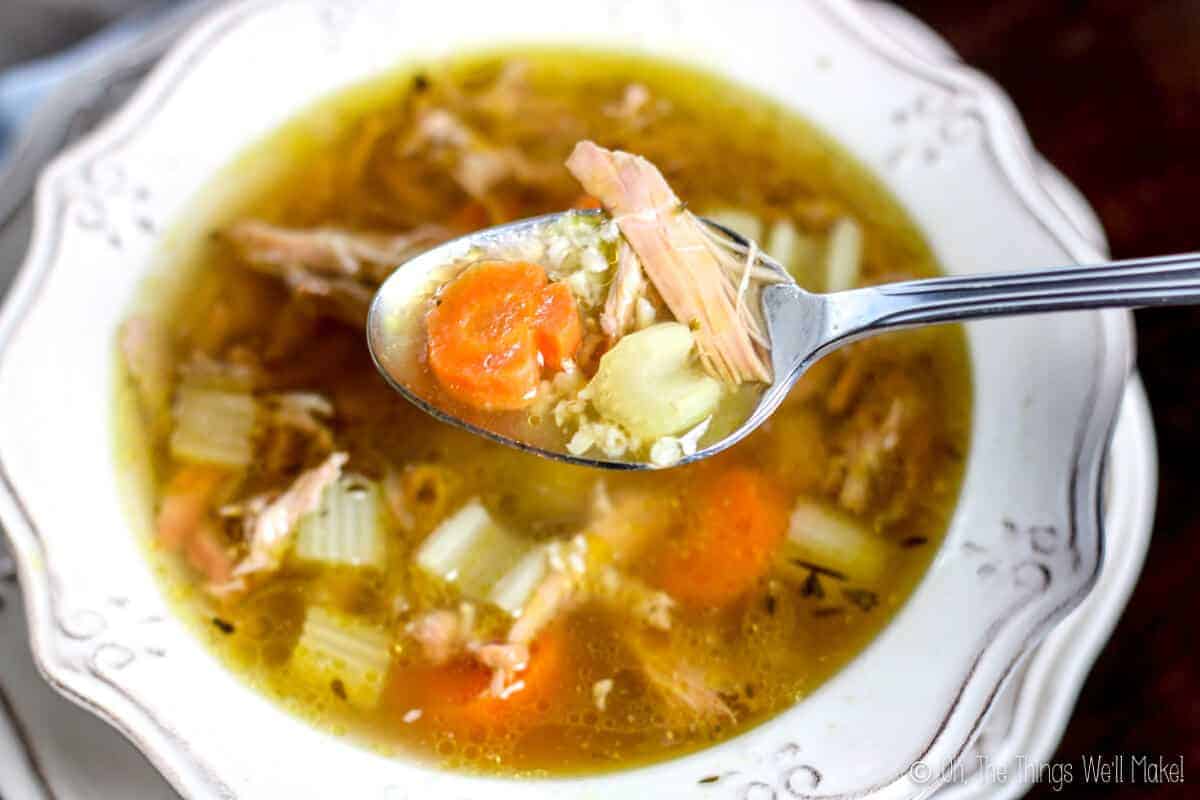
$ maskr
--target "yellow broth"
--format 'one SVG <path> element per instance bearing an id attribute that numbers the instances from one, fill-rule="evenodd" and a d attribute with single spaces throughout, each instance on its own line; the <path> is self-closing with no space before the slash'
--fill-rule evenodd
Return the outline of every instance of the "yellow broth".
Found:
<path id="1" fill-rule="evenodd" d="M 237 170 L 259 167 L 262 185 L 212 214 L 211 230 L 178 233 L 168 275 L 140 304 L 170 324 L 177 359 L 192 353 L 258 365 L 263 377 L 254 392 L 304 391 L 332 401 L 335 447 L 349 454 L 348 469 L 374 480 L 399 473 L 412 517 L 389 526 L 384 571 L 313 566 L 290 559 L 242 593 L 214 598 L 184 559 L 152 541 L 151 556 L 178 611 L 236 674 L 306 720 L 384 753 L 420 757 L 449 768 L 514 775 L 578 775 L 667 759 L 727 738 L 799 702 L 861 650 L 897 612 L 926 569 L 945 531 L 956 500 L 968 442 L 971 386 L 964 336 L 956 326 L 897 334 L 851 346 L 818 364 L 774 417 L 749 439 L 709 463 L 654 473 L 614 474 L 540 460 L 440 424 L 403 401 L 376 375 L 359 328 L 322 318 L 280 345 L 288 292 L 277 278 L 247 270 L 212 231 L 245 216 L 290 226 L 399 231 L 460 216 L 471 201 L 436 160 L 398 156 L 420 109 L 445 104 L 496 147 L 512 147 L 551 175 L 534 187 L 510 181 L 490 194 L 479 225 L 566 208 L 580 192 L 561 164 L 575 142 L 585 137 L 647 156 L 693 209 L 737 208 L 820 237 L 842 216 L 853 216 L 864 229 L 863 283 L 930 275 L 938 268 L 920 233 L 885 189 L 835 144 L 790 112 L 756 94 L 689 67 L 638 56 L 532 51 L 480 55 L 407 69 L 315 105 L 239 160 Z M 788 500 L 818 501 L 862 528 L 883 569 L 869 582 L 803 559 L 773 566 L 734 601 L 717 608 L 676 607 L 664 646 L 702 669 L 730 713 L 704 718 L 671 704 L 641 675 L 609 607 L 585 601 L 558 627 L 561 657 L 550 687 L 500 725 L 474 725 L 430 711 L 414 718 L 413 681 L 421 681 L 422 656 L 403 632 L 413 613 L 457 603 L 455 590 L 412 566 L 416 547 L 452 512 L 474 497 L 509 528 L 538 541 L 570 536 L 585 527 L 598 480 L 615 496 L 638 491 L 654 517 L 673 521 L 629 571 L 652 587 L 688 529 L 693 509 L 724 469 L 752 469 Z M 390 678 L 375 708 L 350 704 L 338 683 L 312 683 L 288 667 L 308 607 L 317 603 L 392 635 Z M 258 444 L 252 461 L 221 504 L 285 487 L 315 461 L 312 452 Z M 122 423 L 118 454 L 131 464 L 148 452 L 156 497 L 176 467 L 162 426 Z M 506 68 L 518 61 L 526 66 L 524 90 L 499 111 L 484 102 Z M 614 112 L 635 82 L 650 92 L 650 113 L 631 119 Z M 236 520 L 224 520 L 215 499 L 205 514 L 223 529 L 231 552 L 245 549 Z M 506 624 L 498 610 L 480 607 L 479 629 L 497 633 Z M 798 270 L 797 278 L 812 290 L 824 288 L 819 269 Z M 120 391 L 122 421 L 134 420 L 132 392 Z M 604 679 L 613 681 L 602 710 L 594 689 Z"/>

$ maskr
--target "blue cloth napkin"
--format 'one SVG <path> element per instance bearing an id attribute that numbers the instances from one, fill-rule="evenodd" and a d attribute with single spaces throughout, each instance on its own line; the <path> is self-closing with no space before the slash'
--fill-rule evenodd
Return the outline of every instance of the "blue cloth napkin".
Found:
<path id="1" fill-rule="evenodd" d="M 113 50 L 127 45 L 147 30 L 171 7 L 180 4 L 180 0 L 160 0 L 149 8 L 114 22 L 89 37 L 66 49 L 0 72 L 0 162 L 22 125 L 43 99 L 63 82 L 84 72 L 91 61 Z"/>

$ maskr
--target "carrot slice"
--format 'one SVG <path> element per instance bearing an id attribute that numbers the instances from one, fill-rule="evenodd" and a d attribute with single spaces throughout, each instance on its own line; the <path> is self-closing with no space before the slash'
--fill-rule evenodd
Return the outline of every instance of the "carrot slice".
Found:
<path id="1" fill-rule="evenodd" d="M 523 408 L 531 402 L 540 377 L 533 325 L 540 290 L 546 285 L 546 273 L 540 266 L 519 262 L 486 262 L 470 268 L 445 287 L 427 318 L 429 364 L 436 378 L 451 396 L 469 405 L 487 410 L 511 410 Z"/>
<path id="2" fill-rule="evenodd" d="M 694 512 L 688 515 L 684 534 L 658 561 L 658 584 L 680 603 L 697 607 L 719 607 L 727 604 L 747 592 L 766 571 L 787 530 L 788 513 L 785 499 L 760 471 L 746 467 L 735 467 L 716 474 L 702 484 Z"/>
<path id="3" fill-rule="evenodd" d="M 194 534 L 208 510 L 210 502 L 228 473 L 223 469 L 202 465 L 186 465 L 179 468 L 170 479 L 164 491 L 163 500 L 156 519 L 156 528 L 159 541 L 172 552 L 182 548 Z"/>
<path id="4" fill-rule="evenodd" d="M 582 324 L 575 299 L 568 286 L 561 283 L 552 283 L 543 290 L 537 317 L 536 342 L 546 368 L 557 371 L 562 369 L 566 360 L 573 357 L 582 342 Z"/>
<path id="5" fill-rule="evenodd" d="M 449 728 L 461 732 L 505 726 L 528 724 L 536 720 L 538 711 L 544 708 L 564 686 L 567 660 L 565 635 L 560 626 L 546 631 L 531 646 L 528 667 L 518 675 L 524 687 L 502 698 L 493 696 L 489 691 L 492 676 L 489 670 L 472 659 L 465 658 L 440 666 L 420 665 L 398 668 L 390 680 L 389 705 L 400 715 L 412 709 L 421 709 L 423 718 L 442 729 Z"/>
<path id="6" fill-rule="evenodd" d="M 574 354 L 582 337 L 582 327 L 573 296 L 564 284 L 547 285 L 546 271 L 538 265 L 522 262 L 490 261 L 469 268 L 442 290 L 427 317 L 429 367 L 448 394 L 465 404 L 486 410 L 517 410 L 532 403 L 541 374 L 538 355 L 550 369 L 561 369 L 564 360 Z"/>
<path id="7" fill-rule="evenodd" d="M 459 722 L 461 709 L 481 699 L 490 686 L 491 674 L 486 668 L 468 657 L 463 657 L 449 663 L 437 666 L 424 665 L 413 667 L 405 671 L 406 680 L 416 689 L 415 698 L 411 704 L 422 709 L 423 713 L 437 716 Z"/>
<path id="8" fill-rule="evenodd" d="M 502 699 L 489 693 L 478 695 L 470 702 L 460 706 L 460 713 L 465 720 L 477 725 L 485 726 L 510 721 L 515 716 L 527 716 L 533 711 L 544 707 L 564 687 L 567 651 L 566 636 L 560 625 L 546 630 L 530 645 L 530 654 L 527 668 L 519 673 L 517 679 L 523 686 Z"/>

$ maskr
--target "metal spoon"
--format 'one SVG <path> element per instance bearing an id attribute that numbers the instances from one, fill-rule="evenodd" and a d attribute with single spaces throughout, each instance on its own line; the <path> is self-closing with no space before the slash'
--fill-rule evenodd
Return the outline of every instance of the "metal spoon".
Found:
<path id="1" fill-rule="evenodd" d="M 1182 254 L 1044 271 L 922 279 L 825 294 L 811 293 L 799 287 L 779 264 L 764 255 L 761 264 L 779 271 L 784 280 L 763 289 L 762 300 L 770 340 L 774 382 L 765 389 L 745 421 L 719 440 L 710 442 L 672 466 L 704 459 L 730 447 L 761 425 L 779 406 L 799 378 L 817 359 L 851 342 L 886 331 L 979 318 L 1098 308 L 1189 304 L 1200 302 L 1200 254 Z M 427 299 L 437 270 L 463 261 L 473 251 L 513 244 L 563 216 L 552 214 L 486 229 L 440 245 L 405 263 L 384 282 L 372 302 L 367 324 L 368 345 L 378 368 L 395 389 L 433 416 L 504 444 L 566 462 L 613 469 L 656 469 L 650 462 L 573 455 L 561 449 L 517 438 L 467 409 L 449 409 L 418 385 L 417 373 L 408 368 L 411 350 L 397 349 L 396 328 L 389 320 Z M 710 220 L 704 221 L 743 246 L 745 238 Z"/>

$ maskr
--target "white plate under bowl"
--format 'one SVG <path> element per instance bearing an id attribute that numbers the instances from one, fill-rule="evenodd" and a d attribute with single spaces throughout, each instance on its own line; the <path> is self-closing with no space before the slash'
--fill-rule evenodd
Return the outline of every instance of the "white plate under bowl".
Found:
<path id="1" fill-rule="evenodd" d="M 622 794 L 670 797 L 918 796 L 931 791 L 963 754 L 1032 647 L 1081 600 L 1101 572 L 1100 471 L 1132 356 L 1129 315 L 1110 311 L 981 323 L 968 329 L 977 391 L 973 443 L 963 495 L 948 537 L 928 575 L 892 625 L 850 666 L 796 708 L 723 745 L 652 767 L 592 778 L 518 782 L 456 775 L 374 755 L 301 724 L 236 681 L 169 614 L 135 540 L 146 531 L 120 507 L 111 449 L 112 335 L 124 309 L 162 244 L 156 231 L 174 219 L 211 175 L 243 148 L 316 97 L 404 60 L 513 39 L 632 47 L 706 65 L 786 101 L 828 130 L 880 175 L 919 221 L 945 265 L 955 274 L 1101 259 L 1101 254 L 1038 181 L 1038 161 L 1009 103 L 986 78 L 950 62 L 927 60 L 875 29 L 860 9 L 840 0 L 740 3 L 608 2 L 575 19 L 547 0 L 483 6 L 447 0 L 414 14 L 404 5 L 381 0 L 268 0 L 231 5 L 200 25 L 168 56 L 121 114 L 56 161 L 39 183 L 33 247 L 0 320 L 0 415 L 21 422 L 0 428 L 0 515 L 10 533 L 25 594 L 34 656 L 53 685 L 123 730 L 184 795 L 195 797 L 595 797 Z M 908 772 L 916 760 L 929 767 L 931 778 Z"/>

